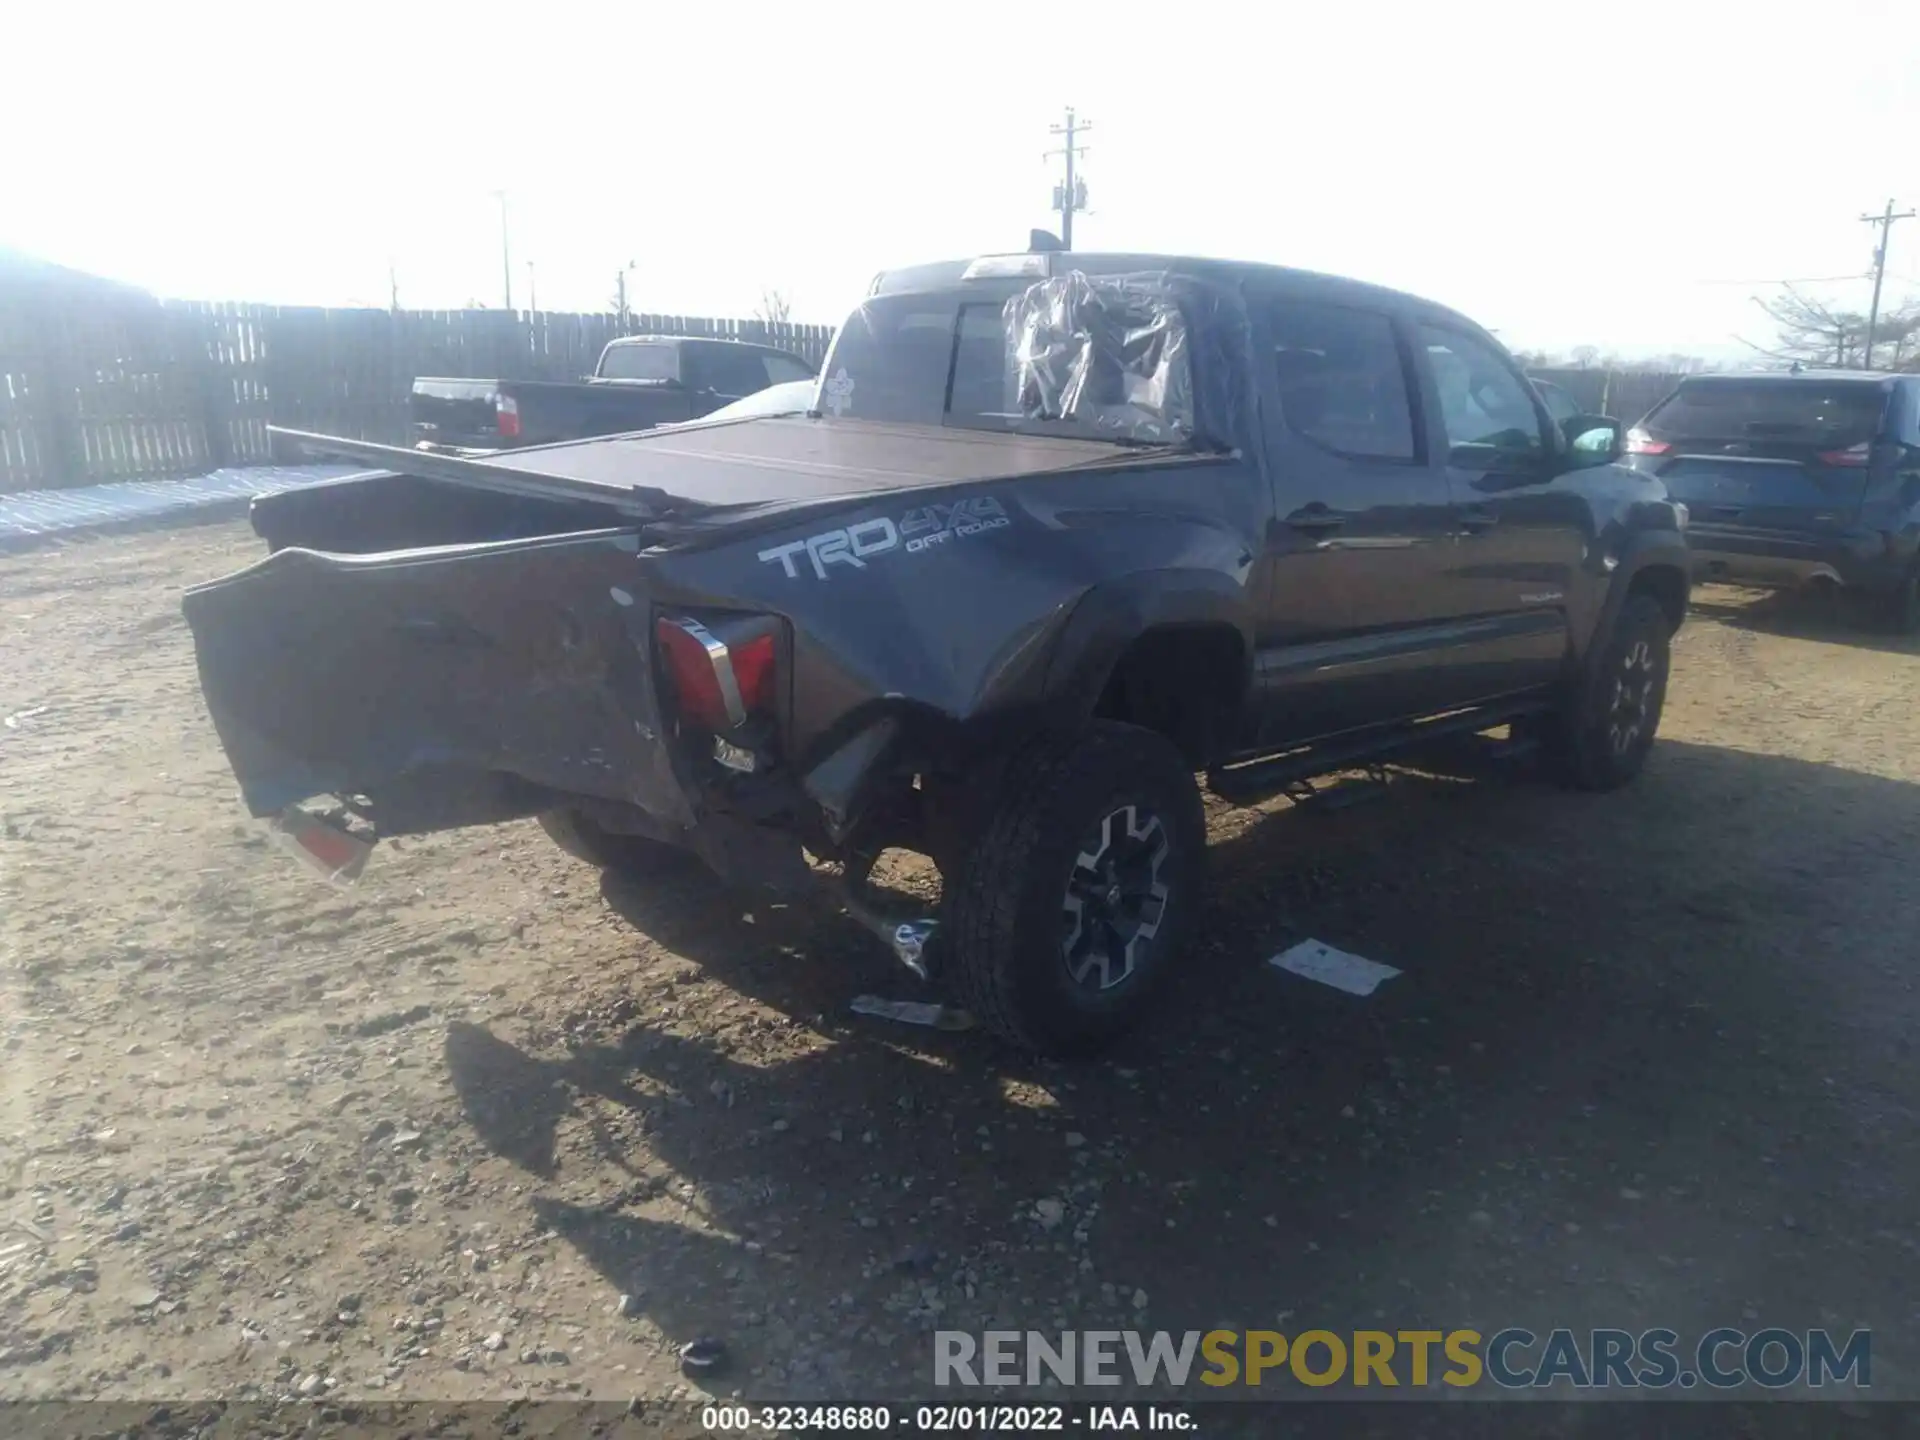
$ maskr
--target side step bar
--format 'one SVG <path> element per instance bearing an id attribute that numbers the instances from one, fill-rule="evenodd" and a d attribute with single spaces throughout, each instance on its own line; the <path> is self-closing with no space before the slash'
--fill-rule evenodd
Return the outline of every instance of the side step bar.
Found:
<path id="1" fill-rule="evenodd" d="M 1263 759 L 1207 771 L 1208 789 L 1217 796 L 1233 803 L 1246 803 L 1270 797 L 1315 776 L 1371 763 L 1391 754 L 1404 752 L 1440 738 L 1470 734 L 1528 716 L 1550 712 L 1553 702 L 1543 700 L 1517 704 L 1477 707 L 1395 727 L 1370 731 Z M 1523 754 L 1529 746 L 1508 742 L 1500 748 Z"/>

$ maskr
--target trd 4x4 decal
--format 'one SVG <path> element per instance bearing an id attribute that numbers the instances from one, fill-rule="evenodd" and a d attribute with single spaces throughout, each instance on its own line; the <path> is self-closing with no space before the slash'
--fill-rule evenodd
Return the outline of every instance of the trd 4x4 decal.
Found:
<path id="1" fill-rule="evenodd" d="M 780 564 L 788 578 L 799 578 L 803 559 L 818 580 L 829 579 L 828 566 L 846 565 L 863 570 L 870 558 L 903 548 L 908 554 L 917 554 L 947 543 L 1006 527 L 1012 522 L 1000 502 L 990 496 L 966 497 L 952 503 L 935 503 L 910 509 L 897 521 L 881 516 L 759 551 L 759 561 Z"/>

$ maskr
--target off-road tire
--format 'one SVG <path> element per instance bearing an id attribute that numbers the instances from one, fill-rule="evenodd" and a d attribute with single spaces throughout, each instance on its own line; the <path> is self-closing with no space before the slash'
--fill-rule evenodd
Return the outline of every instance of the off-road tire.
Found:
<path id="1" fill-rule="evenodd" d="M 1546 755 L 1561 782 L 1588 791 L 1609 791 L 1631 782 L 1643 767 L 1659 725 L 1670 668 L 1671 624 L 1664 610 L 1650 594 L 1628 594 L 1610 630 L 1592 650 L 1562 709 L 1545 725 Z"/>
<path id="2" fill-rule="evenodd" d="M 539 824 L 558 847 L 571 856 L 603 870 L 630 878 L 641 878 L 686 866 L 694 859 L 688 851 L 641 836 L 608 831 L 586 815 L 570 808 L 545 812 L 538 817 Z"/>
<path id="3" fill-rule="evenodd" d="M 988 1031 L 1020 1048 L 1046 1055 L 1075 1056 L 1098 1050 L 1142 1016 L 1173 965 L 1199 911 L 1204 878 L 1206 834 L 1203 804 L 1193 775 L 1172 743 L 1149 730 L 1102 720 L 1077 736 L 1044 738 L 1008 765 L 992 805 L 950 885 L 943 915 L 941 979 L 952 994 Z M 1113 905 L 1119 930 L 1087 915 L 1088 887 L 1101 890 L 1100 903 Z M 1102 864 L 1126 868 L 1126 885 L 1094 879 Z M 1090 934 L 1098 953 L 1079 957 L 1075 949 Z"/>

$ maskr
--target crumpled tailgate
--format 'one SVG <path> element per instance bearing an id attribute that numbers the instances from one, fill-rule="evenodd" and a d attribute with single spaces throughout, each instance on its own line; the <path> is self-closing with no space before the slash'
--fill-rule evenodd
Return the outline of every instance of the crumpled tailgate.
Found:
<path id="1" fill-rule="evenodd" d="M 187 592 L 183 600 L 207 704 L 250 811 L 261 817 L 318 795 L 364 796 L 380 834 L 405 834 L 509 818 L 551 805 L 556 792 L 634 803 L 671 825 L 687 825 L 692 816 L 664 743 L 650 657 L 648 608 L 638 586 L 634 532 L 600 532 L 356 557 L 287 548 L 246 570 Z"/>

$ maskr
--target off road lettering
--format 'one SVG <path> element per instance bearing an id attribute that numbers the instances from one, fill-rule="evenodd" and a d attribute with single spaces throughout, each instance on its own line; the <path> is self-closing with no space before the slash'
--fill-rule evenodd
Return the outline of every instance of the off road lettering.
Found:
<path id="1" fill-rule="evenodd" d="M 954 537 L 964 538 L 1009 526 L 1011 521 L 1002 504 L 992 497 L 981 496 L 917 507 L 906 512 L 898 523 L 882 517 L 759 551 L 759 561 L 780 564 L 788 578 L 799 578 L 804 563 L 818 580 L 829 579 L 829 565 L 847 565 L 863 570 L 867 558 L 903 547 L 908 554 L 919 554 Z"/>

